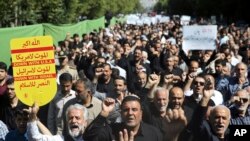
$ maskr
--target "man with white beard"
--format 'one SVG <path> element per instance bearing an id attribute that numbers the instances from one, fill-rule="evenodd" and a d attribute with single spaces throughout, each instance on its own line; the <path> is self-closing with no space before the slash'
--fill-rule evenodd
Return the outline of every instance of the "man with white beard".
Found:
<path id="1" fill-rule="evenodd" d="M 64 136 L 60 134 L 55 135 L 51 135 L 47 128 L 38 120 L 36 115 L 39 109 L 40 108 L 36 105 L 29 109 L 30 116 L 30 120 L 28 123 L 27 127 L 27 131 L 28 139 L 32 141 L 80 141 L 85 141 L 82 137 L 83 134 L 87 125 L 87 117 L 88 113 L 87 109 L 83 106 L 79 104 L 75 104 L 70 106 L 69 106 L 66 111 L 66 119 L 68 126 L 68 132 L 69 136 Z"/>
<path id="2" fill-rule="evenodd" d="M 182 109 L 183 108 L 177 109 L 167 109 L 169 101 L 169 95 L 168 90 L 162 87 L 158 87 L 154 89 L 153 94 L 153 100 L 152 102 L 148 101 L 144 103 L 143 121 L 152 125 L 156 126 L 161 132 L 163 136 L 163 140 L 173 141 L 177 141 L 180 133 L 184 128 L 187 124 L 187 120 Z"/>

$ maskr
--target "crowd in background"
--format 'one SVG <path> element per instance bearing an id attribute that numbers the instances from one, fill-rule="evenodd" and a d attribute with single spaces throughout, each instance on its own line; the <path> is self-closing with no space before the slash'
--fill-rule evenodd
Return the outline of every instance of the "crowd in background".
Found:
<path id="1" fill-rule="evenodd" d="M 58 89 L 55 97 L 47 106 L 41 107 L 39 113 L 37 105 L 30 108 L 24 105 L 16 96 L 15 92 L 12 65 L 8 69 L 4 62 L 0 62 L 0 140 L 55 140 L 85 140 L 89 141 L 104 140 L 137 141 L 141 140 L 182 141 L 198 141 L 205 140 L 210 141 L 229 140 L 227 130 L 229 125 L 250 125 L 250 89 L 249 85 L 250 43 L 250 27 L 246 26 L 239 26 L 234 23 L 217 26 L 218 30 L 215 50 L 193 50 L 183 51 L 182 47 L 183 27 L 178 19 L 173 19 L 168 22 L 151 25 L 131 25 L 119 23 L 108 28 L 96 30 L 88 34 L 79 35 L 67 32 L 65 39 L 59 42 L 55 49 Z M 211 24 L 205 19 L 201 18 L 188 24 L 193 25 L 207 25 Z M 77 116 L 77 112 L 83 115 Z"/>

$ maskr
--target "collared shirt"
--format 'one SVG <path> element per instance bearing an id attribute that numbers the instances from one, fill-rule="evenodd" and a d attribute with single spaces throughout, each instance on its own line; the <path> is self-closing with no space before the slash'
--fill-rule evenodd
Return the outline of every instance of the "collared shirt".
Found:
<path id="1" fill-rule="evenodd" d="M 9 130 L 13 130 L 16 129 L 15 116 L 15 114 L 14 114 L 17 107 L 22 106 L 24 105 L 19 99 L 18 102 L 16 106 L 16 107 L 12 107 L 8 100 L 9 99 L 5 99 L 5 100 L 2 104 L 1 102 L 0 111 L 0 120 L 2 120 L 7 126 Z"/>
<path id="2" fill-rule="evenodd" d="M 159 130 L 155 127 L 145 123 L 141 122 L 140 125 L 138 132 L 135 136 L 134 139 L 134 141 L 162 141 L 163 139 L 162 140 L 162 135 Z M 115 129 L 113 125 L 113 131 L 117 132 L 116 133 L 115 135 L 117 140 L 119 139 L 119 131 L 123 131 L 121 130 L 125 129 L 124 123 L 120 123 L 122 124 L 116 124 L 118 125 Z"/>
<path id="3" fill-rule="evenodd" d="M 78 73 L 76 69 L 69 66 L 67 66 L 63 69 L 58 70 L 57 75 L 57 81 L 59 85 L 60 83 L 59 82 L 59 78 L 61 74 L 66 73 L 67 73 L 71 74 L 74 81 L 79 79 L 79 77 Z"/>
<path id="4" fill-rule="evenodd" d="M 43 135 L 39 132 L 36 121 L 32 121 L 34 122 L 28 122 L 27 127 L 27 134 L 28 140 L 33 141 L 31 140 L 42 141 L 64 141 L 64 137 L 61 135 L 57 135 L 51 136 L 47 135 Z"/>
<path id="5" fill-rule="evenodd" d="M 215 106 L 218 105 L 222 104 L 224 100 L 223 101 L 223 96 L 220 91 L 215 90 L 214 89 L 213 94 L 211 98 L 212 101 L 214 102 Z M 193 95 L 193 90 L 188 90 L 184 92 L 185 96 L 189 96 Z M 198 95 L 201 97 L 199 97 L 196 99 L 198 103 L 201 99 L 202 97 L 202 96 L 203 95 Z"/>
<path id="6" fill-rule="evenodd" d="M 5 137 L 6 135 L 9 131 L 6 125 L 0 120 L 0 140 L 5 140 Z"/>
<path id="7" fill-rule="evenodd" d="M 91 102 L 91 104 L 87 106 L 86 107 L 88 111 L 88 119 L 89 121 L 93 121 L 99 114 L 101 111 L 101 107 L 102 101 L 101 101 L 95 97 L 92 97 Z M 75 100 L 78 102 L 76 103 L 82 104 L 82 101 L 79 99 L 75 98 Z"/>
<path id="8" fill-rule="evenodd" d="M 236 107 L 232 107 L 231 109 L 230 107 L 231 115 L 230 125 L 250 125 L 250 107 L 248 107 L 247 112 L 246 110 L 245 116 L 242 117 L 238 116 Z"/>
<path id="9" fill-rule="evenodd" d="M 166 120 L 164 117 L 161 117 L 159 110 L 156 108 L 153 102 L 144 101 L 143 106 L 144 109 L 143 114 L 143 120 L 144 122 L 154 126 L 158 128 L 161 132 L 163 136 L 163 139 L 166 140 L 168 135 L 165 130 L 166 128 L 166 124 L 164 124 Z"/>
<path id="10" fill-rule="evenodd" d="M 85 106 L 87 108 L 88 114 L 88 123 L 90 123 L 98 116 L 101 111 L 101 107 L 102 101 L 101 101 L 95 97 L 92 96 L 91 99 L 91 103 L 89 105 Z M 63 115 L 65 115 L 66 111 L 66 110 L 69 106 L 77 103 L 81 105 L 83 104 L 82 100 L 77 97 L 74 98 L 68 101 L 65 105 L 63 109 Z M 67 125 L 65 124 L 66 122 L 66 116 L 63 116 L 63 120 L 62 122 L 63 124 L 61 128 L 63 129 L 63 134 L 64 136 L 67 135 L 66 129 L 67 131 Z"/>
<path id="11" fill-rule="evenodd" d="M 84 139 L 89 140 L 93 139 L 94 140 L 111 141 L 118 140 L 119 138 L 119 132 L 126 128 L 124 123 L 120 123 L 108 124 L 107 125 L 106 118 L 100 115 L 91 123 L 91 125 L 85 130 Z M 134 139 L 134 141 L 162 141 L 162 135 L 159 130 L 155 127 L 145 123 L 141 122 L 140 125 L 138 132 L 135 136 Z"/>
<path id="12" fill-rule="evenodd" d="M 5 141 L 28 141 L 27 136 L 26 138 L 26 133 L 22 133 L 24 134 L 20 133 L 17 129 L 15 130 L 13 130 L 8 133 L 5 138 Z"/>
<path id="13" fill-rule="evenodd" d="M 52 134 L 61 133 L 62 129 L 59 127 L 63 127 L 61 125 L 63 108 L 66 102 L 67 102 L 72 99 L 76 97 L 76 92 L 72 90 L 68 93 L 69 94 L 63 95 L 60 90 L 56 95 L 56 96 L 52 101 L 49 106 L 48 115 L 47 125 L 49 130 L 50 130 Z"/>
<path id="14" fill-rule="evenodd" d="M 218 87 L 217 85 L 216 90 L 220 91 L 223 94 L 224 98 L 224 102 L 225 102 L 231 98 L 237 91 L 245 88 L 249 86 L 249 84 L 250 84 L 248 79 L 246 79 L 246 82 L 242 84 L 239 84 L 238 82 L 238 78 L 236 77 L 229 77 L 231 78 L 226 78 L 221 80 L 220 82 L 219 80 Z"/>
<path id="15" fill-rule="evenodd" d="M 70 141 L 68 140 L 67 140 L 60 134 L 54 135 L 44 135 L 40 133 L 38 129 L 37 122 L 35 121 L 31 122 L 28 122 L 27 127 L 27 136 L 29 141 L 56 141 Z M 78 141 L 84 141 L 81 136 L 80 138 L 74 139 L 71 138 L 70 140 Z"/>

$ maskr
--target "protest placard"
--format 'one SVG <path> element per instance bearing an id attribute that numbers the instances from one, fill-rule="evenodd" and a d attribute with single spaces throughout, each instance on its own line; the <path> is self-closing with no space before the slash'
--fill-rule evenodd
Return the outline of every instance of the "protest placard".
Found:
<path id="1" fill-rule="evenodd" d="M 183 45 L 182 43 L 183 50 L 212 50 L 216 49 L 216 44 L 217 30 L 217 26 L 215 25 L 211 25 L 207 26 L 199 25 L 201 26 L 195 25 L 197 26 L 183 26 Z"/>
<path id="2" fill-rule="evenodd" d="M 191 17 L 186 15 L 182 15 L 180 21 L 181 19 L 181 25 L 188 25 L 191 19 Z"/>
<path id="3" fill-rule="evenodd" d="M 55 62 L 54 55 L 53 41 L 51 36 L 39 36 L 35 37 L 25 38 L 12 39 L 10 45 L 11 43 L 11 51 L 13 70 L 14 81 L 15 91 L 16 95 L 20 101 L 27 105 L 31 106 L 35 101 L 40 106 L 44 105 L 50 102 L 55 96 L 57 87 L 56 78 Z"/>

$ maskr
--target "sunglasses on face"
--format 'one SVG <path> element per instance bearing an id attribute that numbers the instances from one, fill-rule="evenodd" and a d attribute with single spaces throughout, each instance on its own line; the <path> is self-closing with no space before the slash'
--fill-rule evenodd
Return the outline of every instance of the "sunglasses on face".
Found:
<path id="1" fill-rule="evenodd" d="M 198 85 L 199 83 L 200 86 L 204 86 L 205 84 L 205 82 L 202 82 L 196 81 L 195 80 L 194 85 Z"/>
<path id="2" fill-rule="evenodd" d="M 239 101 L 243 101 L 243 103 L 249 102 L 248 101 L 248 99 L 246 98 L 239 98 Z"/>

